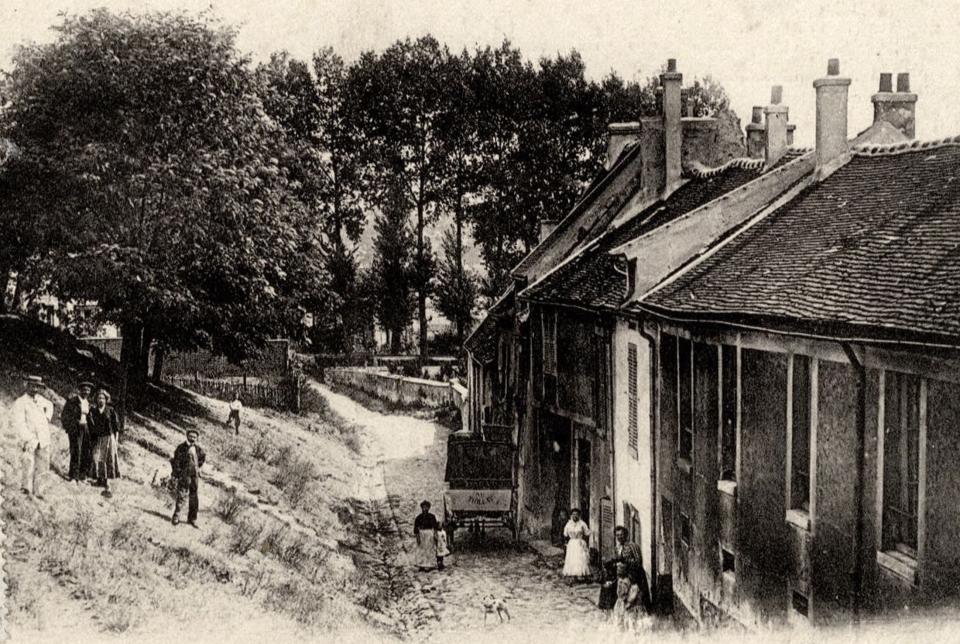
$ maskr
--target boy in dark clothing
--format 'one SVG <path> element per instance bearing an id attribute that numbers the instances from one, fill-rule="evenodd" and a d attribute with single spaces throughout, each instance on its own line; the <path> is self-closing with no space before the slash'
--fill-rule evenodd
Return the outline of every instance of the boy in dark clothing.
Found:
<path id="1" fill-rule="evenodd" d="M 173 476 L 176 486 L 176 499 L 174 512 L 172 518 L 173 525 L 179 524 L 180 520 L 179 515 L 185 497 L 189 496 L 187 520 L 190 525 L 197 529 L 198 499 L 198 487 L 199 471 L 205 461 L 205 454 L 201 447 L 197 444 L 198 432 L 191 428 L 187 433 L 187 440 L 176 448 L 171 464 L 173 469 Z"/>
<path id="2" fill-rule="evenodd" d="M 93 405 L 90 400 L 93 384 L 89 381 L 82 381 L 78 387 L 78 394 L 72 397 L 65 403 L 61 416 L 61 423 L 68 436 L 69 442 L 69 465 L 68 476 L 70 480 L 76 483 L 90 475 L 92 445 L 88 427 L 88 417 Z"/>

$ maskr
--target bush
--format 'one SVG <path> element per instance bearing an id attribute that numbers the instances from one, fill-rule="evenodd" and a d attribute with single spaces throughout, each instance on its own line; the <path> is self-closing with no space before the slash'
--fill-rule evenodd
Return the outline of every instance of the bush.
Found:
<path id="1" fill-rule="evenodd" d="M 318 475 L 315 467 L 312 462 L 293 456 L 291 447 L 284 447 L 281 452 L 276 462 L 277 469 L 271 481 L 275 485 L 285 494 L 293 506 L 298 505 L 303 499 L 308 491 L 310 484 Z"/>
<path id="2" fill-rule="evenodd" d="M 239 495 L 235 487 L 231 487 L 227 492 L 221 494 L 214 508 L 215 513 L 226 523 L 232 524 L 241 513 L 242 511 L 251 506 L 250 502 Z"/>
<path id="3" fill-rule="evenodd" d="M 235 462 L 240 460 L 243 454 L 243 448 L 241 444 L 237 442 L 229 442 L 223 450 L 223 456 L 228 460 Z"/>
<path id="4" fill-rule="evenodd" d="M 230 545 L 230 552 L 242 556 L 244 556 L 257 545 L 265 528 L 263 524 L 252 519 L 246 515 L 242 515 L 240 519 L 234 525 Z"/>
<path id="5" fill-rule="evenodd" d="M 266 460 L 266 458 L 269 453 L 271 445 L 264 432 L 260 432 L 259 436 L 252 446 L 251 449 L 251 457 L 258 460 Z"/>

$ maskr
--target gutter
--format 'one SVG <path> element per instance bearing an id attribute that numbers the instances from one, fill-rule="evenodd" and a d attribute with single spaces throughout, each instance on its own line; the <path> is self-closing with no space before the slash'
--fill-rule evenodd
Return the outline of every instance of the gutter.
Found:
<path id="1" fill-rule="evenodd" d="M 649 588 L 651 609 L 658 605 L 658 565 L 656 536 L 657 532 L 657 512 L 659 493 L 657 482 L 657 456 L 659 429 L 658 417 L 660 389 L 659 370 L 659 356 L 657 338 L 644 331 L 642 318 L 637 315 L 637 326 L 639 334 L 647 341 L 650 349 L 650 391 L 651 398 L 649 412 L 650 419 L 649 424 L 651 435 L 650 439 L 651 451 L 651 514 L 650 518 L 651 560 L 651 577 L 649 581 Z"/>
<path id="2" fill-rule="evenodd" d="M 856 525 L 854 540 L 855 556 L 851 582 L 854 624 L 859 625 L 862 599 L 864 561 L 863 560 L 864 526 L 864 501 L 863 497 L 864 487 L 866 416 L 866 369 L 850 344 L 842 341 L 840 344 L 858 375 L 856 418 L 856 477 L 855 481 Z"/>

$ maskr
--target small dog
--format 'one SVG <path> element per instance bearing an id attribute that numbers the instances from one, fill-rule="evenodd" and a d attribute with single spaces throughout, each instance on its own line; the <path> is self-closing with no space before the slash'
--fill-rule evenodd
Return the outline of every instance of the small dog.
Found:
<path id="1" fill-rule="evenodd" d="M 489 594 L 483 597 L 482 602 L 484 621 L 486 625 L 488 615 L 496 613 L 501 623 L 504 621 L 502 616 L 506 615 L 508 622 L 511 618 L 504 599 Z"/>

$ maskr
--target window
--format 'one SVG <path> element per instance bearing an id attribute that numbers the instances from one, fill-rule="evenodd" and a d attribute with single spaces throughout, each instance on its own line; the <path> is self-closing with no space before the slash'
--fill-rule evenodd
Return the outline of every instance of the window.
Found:
<path id="1" fill-rule="evenodd" d="M 720 480 L 736 480 L 736 434 L 738 410 L 738 403 L 737 388 L 738 384 L 737 361 L 737 347 L 723 344 L 720 349 L 721 353 L 721 420 L 720 453 Z"/>
<path id="2" fill-rule="evenodd" d="M 791 594 L 791 604 L 794 611 L 804 617 L 809 617 L 809 598 L 795 589 Z"/>
<path id="3" fill-rule="evenodd" d="M 734 553 L 731 551 L 721 547 L 721 571 L 725 573 L 736 573 L 736 562 Z"/>
<path id="4" fill-rule="evenodd" d="M 884 407 L 885 424 L 883 440 L 883 489 L 882 548 L 916 559 L 918 543 L 919 489 L 920 484 L 921 384 L 919 376 L 890 372 L 885 372 Z"/>
<path id="5" fill-rule="evenodd" d="M 678 444 L 678 457 L 692 462 L 693 442 L 693 377 L 691 365 L 692 361 L 692 343 L 689 339 L 678 338 L 678 378 L 679 404 L 678 425 L 679 429 Z"/>
<path id="6" fill-rule="evenodd" d="M 811 396 L 810 358 L 802 355 L 794 355 L 792 363 L 792 415 L 790 491 L 790 509 L 801 510 L 809 513 L 810 501 L 810 476 Z"/>
<path id="7" fill-rule="evenodd" d="M 627 355 L 628 369 L 628 443 L 630 452 L 635 459 L 638 457 L 638 358 L 637 345 L 629 342 Z"/>
<path id="8" fill-rule="evenodd" d="M 637 258 L 633 258 L 628 261 L 627 272 L 627 291 L 628 297 L 632 296 L 636 288 L 637 266 Z"/>
<path id="9" fill-rule="evenodd" d="M 688 572 L 688 563 L 689 553 L 692 542 L 692 526 L 689 517 L 683 513 L 679 513 L 679 520 L 680 527 L 679 534 L 679 550 L 677 557 L 679 567 L 680 577 L 685 580 L 689 579 Z"/>
<path id="10" fill-rule="evenodd" d="M 555 311 L 542 311 L 543 355 L 543 370 L 545 374 L 557 375 L 556 327 L 557 320 Z"/>

